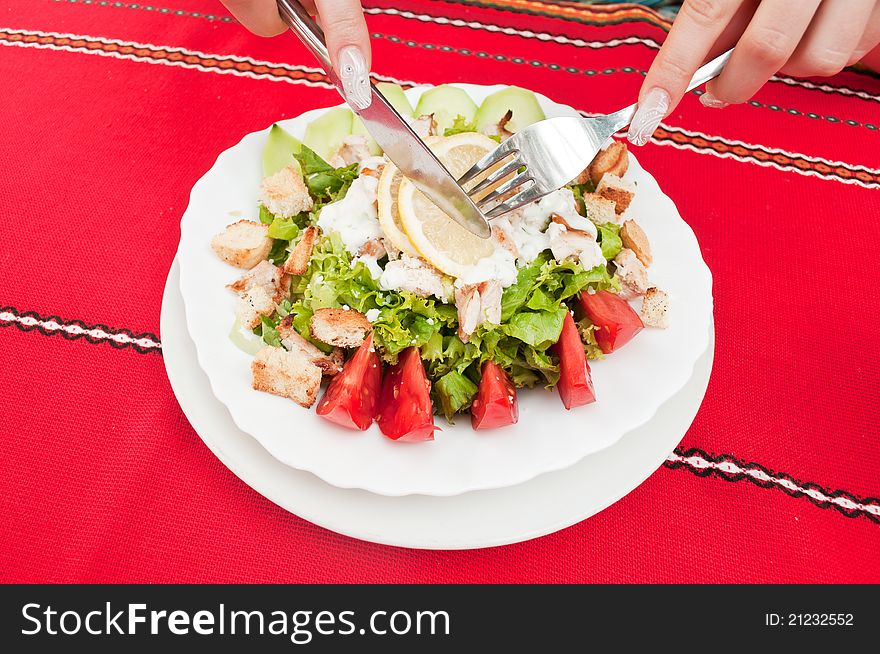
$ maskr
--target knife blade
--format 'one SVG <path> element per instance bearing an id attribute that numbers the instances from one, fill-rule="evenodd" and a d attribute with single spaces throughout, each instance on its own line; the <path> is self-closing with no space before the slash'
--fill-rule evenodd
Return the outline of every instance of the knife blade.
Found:
<path id="1" fill-rule="evenodd" d="M 378 89 L 371 83 L 371 104 L 363 110 L 352 106 L 352 110 L 362 119 L 366 128 L 388 157 L 413 184 L 452 219 L 469 231 L 482 238 L 487 238 L 492 234 L 489 225 L 482 213 L 445 167 Z M 277 0 L 280 15 L 294 33 L 321 63 L 331 81 L 343 97 L 341 82 L 333 70 L 322 31 L 297 0 Z"/>

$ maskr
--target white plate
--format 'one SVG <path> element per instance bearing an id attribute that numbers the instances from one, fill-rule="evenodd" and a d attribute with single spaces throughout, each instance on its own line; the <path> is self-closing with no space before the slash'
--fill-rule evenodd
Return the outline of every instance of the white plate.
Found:
<path id="1" fill-rule="evenodd" d="M 512 487 L 472 492 L 452 497 L 431 497 L 425 496 L 387 497 L 360 490 L 342 489 L 326 484 L 310 473 L 292 469 L 276 460 L 256 441 L 235 426 L 226 408 L 213 396 L 207 378 L 198 365 L 195 349 L 185 327 L 184 307 L 177 285 L 178 270 L 174 265 L 169 276 L 163 300 L 161 326 L 164 359 L 171 386 L 187 418 L 209 449 L 237 476 L 263 496 L 296 515 L 335 532 L 368 541 L 404 547 L 431 549 L 467 549 L 509 544 L 552 533 L 592 516 L 626 495 L 656 470 L 678 443 L 693 420 L 707 389 L 714 352 L 714 332 L 710 332 L 710 347 L 698 361 L 691 381 L 659 410 L 650 423 L 627 434 L 618 443 L 567 468 Z"/>
<path id="2" fill-rule="evenodd" d="M 453 427 L 438 419 L 443 429 L 432 443 L 397 443 L 384 438 L 375 426 L 366 433 L 354 433 L 331 424 L 288 400 L 251 390 L 250 356 L 237 349 L 227 337 L 233 317 L 234 295 L 224 288 L 242 272 L 219 261 L 209 246 L 210 238 L 233 220 L 230 211 L 256 220 L 261 154 L 267 131 L 248 134 L 239 144 L 221 154 L 213 168 L 195 184 L 182 224 L 178 257 L 189 331 L 216 397 L 227 406 L 237 426 L 254 437 L 273 455 L 287 465 L 312 472 L 337 487 L 365 489 L 383 495 L 420 494 L 442 496 L 519 484 L 545 472 L 562 469 L 617 442 L 624 434 L 648 422 L 660 406 L 679 391 L 692 376 L 694 364 L 707 348 L 712 309 L 711 275 L 703 260 L 694 234 L 653 179 L 631 156 L 628 178 L 638 183 L 638 193 L 628 212 L 640 222 L 651 240 L 655 262 L 650 271 L 652 282 L 671 294 L 671 327 L 667 330 L 645 330 L 624 348 L 592 366 L 598 402 L 570 412 L 564 410 L 556 394 L 539 390 L 519 393 L 520 423 L 493 433 L 474 433 L 466 416 Z M 284 122 L 282 126 L 301 138 L 306 125 L 324 110 L 317 110 Z M 574 111 L 538 95 L 547 116 L 571 115 Z M 498 87 L 461 85 L 477 103 Z M 411 89 L 407 94 L 414 103 L 423 89 Z"/>

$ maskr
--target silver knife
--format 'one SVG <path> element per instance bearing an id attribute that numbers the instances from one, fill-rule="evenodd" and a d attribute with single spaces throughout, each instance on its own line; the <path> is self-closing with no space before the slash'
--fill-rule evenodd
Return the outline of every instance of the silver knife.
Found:
<path id="1" fill-rule="evenodd" d="M 485 217 L 449 172 L 376 87 L 371 83 L 371 105 L 365 109 L 352 108 L 355 113 L 360 116 L 369 132 L 390 159 L 414 185 L 450 217 L 471 232 L 483 238 L 489 238 L 491 231 Z M 277 0 L 280 15 L 283 20 L 319 61 L 333 83 L 343 96 L 341 83 L 333 70 L 322 30 L 297 0 Z"/>

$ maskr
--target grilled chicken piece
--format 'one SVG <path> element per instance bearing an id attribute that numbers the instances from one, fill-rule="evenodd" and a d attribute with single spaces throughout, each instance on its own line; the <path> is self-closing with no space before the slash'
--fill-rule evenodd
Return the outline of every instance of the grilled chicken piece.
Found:
<path id="1" fill-rule="evenodd" d="M 627 248 L 623 248 L 615 258 L 614 263 L 617 269 L 617 274 L 620 279 L 622 287 L 620 295 L 628 300 L 645 294 L 648 288 L 648 278 L 647 271 L 645 267 L 633 251 Z"/>
<path id="2" fill-rule="evenodd" d="M 459 321 L 459 336 L 463 342 L 467 343 L 470 337 L 481 323 L 486 322 L 499 325 L 501 321 L 501 302 L 503 290 L 501 284 L 498 280 L 489 280 L 479 284 L 465 285 L 455 290 L 455 298 Z"/>
<path id="3" fill-rule="evenodd" d="M 368 144 L 366 137 L 362 135 L 350 135 L 345 137 L 337 152 L 333 155 L 328 163 L 335 168 L 342 168 L 362 161 L 372 156 Z"/>

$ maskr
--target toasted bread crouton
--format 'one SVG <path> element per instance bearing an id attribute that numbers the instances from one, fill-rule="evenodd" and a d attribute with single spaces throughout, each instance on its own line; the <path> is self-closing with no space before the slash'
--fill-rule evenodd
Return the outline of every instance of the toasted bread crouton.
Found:
<path id="1" fill-rule="evenodd" d="M 303 275 L 307 272 L 314 245 L 318 235 L 318 228 L 314 226 L 310 226 L 305 229 L 301 238 L 290 254 L 283 266 L 283 270 L 286 274 L 299 276 Z"/>
<path id="2" fill-rule="evenodd" d="M 252 362 L 252 387 L 256 390 L 270 393 L 288 398 L 306 408 L 314 404 L 319 390 L 322 376 L 319 367 L 313 364 L 298 350 L 290 351 L 280 348 L 266 347 L 258 351 Z"/>
<path id="3" fill-rule="evenodd" d="M 585 193 L 583 197 L 587 216 L 591 221 L 597 225 L 608 223 L 620 224 L 616 209 L 615 203 L 595 193 Z"/>
<path id="4" fill-rule="evenodd" d="M 638 296 L 644 295 L 648 288 L 648 280 L 647 271 L 645 267 L 632 250 L 623 248 L 614 260 L 617 274 L 621 282 L 622 289 L 620 295 L 628 300 Z"/>
<path id="5" fill-rule="evenodd" d="M 354 348 L 360 346 L 372 329 L 371 323 L 367 320 L 366 316 L 358 311 L 349 309 L 324 308 L 316 310 L 310 321 L 310 327 L 313 338 L 327 344 L 345 348 Z"/>
<path id="6" fill-rule="evenodd" d="M 612 173 L 606 173 L 602 178 L 596 188 L 596 193 L 609 200 L 615 202 L 615 209 L 617 214 L 623 214 L 629 206 L 635 194 L 636 188 L 632 182 L 622 179 L 618 176 Z"/>
<path id="7" fill-rule="evenodd" d="M 328 354 L 324 353 L 313 344 L 301 336 L 292 325 L 293 315 L 288 315 L 278 324 L 277 329 L 282 345 L 288 350 L 292 351 L 296 349 L 302 353 L 310 362 L 319 367 L 324 375 L 330 377 L 335 375 L 341 371 L 344 361 L 344 355 L 342 350 L 337 348 Z"/>
<path id="8" fill-rule="evenodd" d="M 281 268 L 277 267 L 267 260 L 263 260 L 247 272 L 240 278 L 226 287 L 239 294 L 245 293 L 257 287 L 263 288 L 279 302 L 284 296 L 283 273 Z"/>
<path id="9" fill-rule="evenodd" d="M 644 266 L 649 267 L 653 262 L 651 247 L 647 236 L 640 226 L 634 220 L 626 220 L 621 228 L 620 235 L 623 247 L 632 250 Z"/>
<path id="10" fill-rule="evenodd" d="M 270 316 L 275 310 L 275 303 L 272 295 L 268 293 L 263 287 L 257 287 L 240 295 L 236 302 L 235 311 L 236 318 L 242 326 L 252 330 L 260 324 L 262 316 Z"/>
<path id="11" fill-rule="evenodd" d="M 591 163 L 587 170 L 588 176 L 594 185 L 598 185 L 605 174 L 610 173 L 622 178 L 628 170 L 628 151 L 625 143 L 620 141 L 615 141 L 610 145 L 599 152 Z"/>
<path id="12" fill-rule="evenodd" d="M 227 263 L 236 267 L 246 269 L 252 268 L 267 258 L 272 246 L 272 239 L 268 237 L 268 226 L 254 221 L 241 220 L 228 226 L 225 231 L 214 236 L 211 241 L 211 246 L 217 255 Z"/>
<path id="13" fill-rule="evenodd" d="M 296 215 L 302 212 L 311 210 L 313 203 L 300 170 L 291 164 L 276 173 L 262 180 L 259 196 L 260 203 L 266 207 L 272 214 L 281 217 L 288 217 Z"/>
<path id="14" fill-rule="evenodd" d="M 655 287 L 651 287 L 646 292 L 644 296 L 640 316 L 645 325 L 664 329 L 668 328 L 669 324 L 668 307 L 669 309 L 669 298 L 667 293 Z"/>

